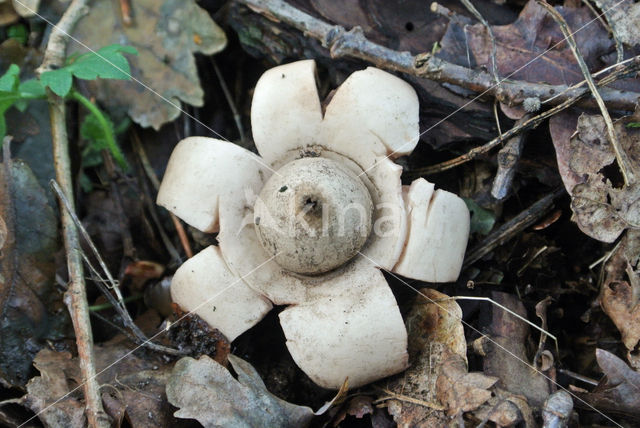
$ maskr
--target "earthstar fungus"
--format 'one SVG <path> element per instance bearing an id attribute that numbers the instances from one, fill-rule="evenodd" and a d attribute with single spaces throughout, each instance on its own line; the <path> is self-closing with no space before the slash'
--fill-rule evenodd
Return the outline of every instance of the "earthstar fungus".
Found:
<path id="1" fill-rule="evenodd" d="M 336 91 L 323 113 L 316 85 L 315 61 L 306 60 L 279 66 L 265 72 L 256 85 L 251 112 L 253 135 L 260 157 L 232 143 L 204 137 L 189 137 L 178 143 L 171 156 L 158 196 L 158 203 L 203 232 L 218 232 L 219 245 L 208 247 L 184 263 L 174 275 L 171 290 L 173 300 L 185 310 L 193 311 L 232 340 L 261 320 L 273 305 L 290 305 L 278 315 L 294 362 L 319 385 L 328 388 L 339 388 L 347 377 L 353 388 L 399 372 L 407 368 L 407 334 L 397 303 L 380 269 L 388 270 L 408 277 L 431 282 L 455 281 L 459 275 L 469 232 L 469 213 L 462 199 L 420 178 L 408 186 L 401 186 L 401 168 L 392 159 L 411 153 L 418 141 L 418 97 L 410 85 L 395 76 L 372 67 L 353 73 Z"/>

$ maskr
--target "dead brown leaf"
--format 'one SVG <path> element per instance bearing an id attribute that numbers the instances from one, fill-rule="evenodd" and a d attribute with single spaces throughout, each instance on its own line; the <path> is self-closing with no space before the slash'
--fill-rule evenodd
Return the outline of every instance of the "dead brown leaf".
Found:
<path id="1" fill-rule="evenodd" d="M 493 395 L 489 390 L 499 379 L 476 372 L 469 373 L 467 370 L 466 361 L 460 356 L 456 354 L 450 354 L 442 363 L 441 373 L 438 377 L 436 384 L 438 400 L 447 406 L 447 415 L 453 416 L 463 412 L 474 410 L 486 402 Z"/>
<path id="2" fill-rule="evenodd" d="M 557 25 L 535 0 L 530 0 L 513 24 L 492 26 L 496 44 L 496 61 L 499 75 L 503 77 L 508 75 L 513 79 L 531 82 L 545 82 L 551 84 L 572 84 L 583 80 L 583 76 L 576 64 L 574 56 L 566 43 L 557 44 L 565 39 Z M 492 44 L 485 27 L 481 24 L 466 25 L 452 20 L 441 43 L 442 49 L 437 55 L 451 62 L 473 69 L 481 67 L 491 70 L 490 54 L 492 50 Z M 591 70 L 600 64 L 599 57 L 607 53 L 612 45 L 606 31 L 599 22 L 593 22 L 592 12 L 586 7 L 557 6 L 556 8 L 565 19 L 573 32 L 591 21 L 588 31 L 576 32 L 574 36 L 580 51 Z M 543 52 L 552 47 L 550 51 L 541 56 Z"/>
<path id="3" fill-rule="evenodd" d="M 400 379 L 394 382 L 388 389 L 394 393 L 415 399 L 422 404 L 405 400 L 391 400 L 388 404 L 388 408 L 398 426 L 430 426 L 446 418 L 438 401 L 437 382 L 442 370 L 442 363 L 452 354 L 457 355 L 466 366 L 466 342 L 461 321 L 462 311 L 457 302 L 448 296 L 433 289 L 423 288 L 417 296 L 415 302 L 406 318 L 409 341 L 410 368 L 404 372 Z"/>
<path id="4" fill-rule="evenodd" d="M 584 233 L 593 238 L 606 242 L 614 242 L 625 229 L 640 229 L 640 139 L 640 129 L 633 126 L 640 121 L 640 112 L 622 118 L 616 121 L 614 126 L 623 154 L 628 160 L 629 173 L 635 181 L 631 180 L 628 185 L 623 185 L 618 164 L 608 137 L 606 127 L 602 116 L 583 114 L 579 116 L 574 112 L 563 112 L 551 118 L 549 126 L 556 153 L 558 168 L 566 188 L 572 198 L 573 219 Z"/>
<path id="5" fill-rule="evenodd" d="M 640 248 L 640 230 L 629 230 L 623 238 L 620 244 L 608 262 L 606 268 L 606 277 L 603 285 L 600 303 L 604 311 L 612 320 L 622 335 L 623 342 L 629 351 L 634 350 L 640 340 L 640 272 L 639 268 Z"/>
<path id="6" fill-rule="evenodd" d="M 105 407 L 116 421 L 124 417 L 132 427 L 165 426 L 180 426 L 180 421 L 172 416 L 173 409 L 166 400 L 165 385 L 172 366 L 161 355 L 141 352 L 131 353 L 135 346 L 130 340 L 122 335 L 118 335 L 109 341 L 94 346 L 94 359 Z M 49 406 L 39 417 L 46 426 L 57 427 L 64 426 L 85 426 L 85 423 L 74 425 L 74 423 L 84 421 L 84 406 L 82 388 L 74 389 L 83 382 L 77 358 L 66 352 L 58 352 L 45 349 L 38 353 L 34 361 L 35 366 L 41 374 L 31 379 L 27 386 L 28 393 L 23 399 L 24 404 L 36 413 Z M 153 311 L 149 311 L 136 320 L 140 327 L 145 331 L 158 326 L 160 319 Z M 58 402 L 55 401 L 70 392 L 69 396 Z M 76 415 L 78 407 L 80 411 L 80 416 Z"/>
<path id="7" fill-rule="evenodd" d="M 627 228 L 640 229 L 640 182 L 631 182 L 627 185 L 623 185 L 614 178 L 606 176 L 617 173 L 619 165 L 615 162 L 614 151 L 608 139 L 605 123 L 601 116 L 589 116 L 584 114 L 579 117 L 576 132 L 570 140 L 570 152 L 569 169 L 584 179 L 571 189 L 567 189 L 572 195 L 571 207 L 574 213 L 574 219 L 582 231 L 593 238 L 606 242 L 612 242 Z M 615 123 L 615 129 L 624 155 L 628 157 L 632 175 L 640 180 L 640 129 L 625 126 L 638 120 L 635 114 L 621 119 Z M 607 174 L 602 170 L 610 165 L 616 168 L 612 174 Z"/>
<path id="8" fill-rule="evenodd" d="M 575 392 L 579 397 L 600 411 L 611 412 L 634 418 L 637 420 L 640 418 L 640 374 L 632 369 L 621 359 L 609 352 L 601 349 L 596 349 L 596 355 L 597 361 L 605 376 L 594 390 L 588 393 Z"/>
<path id="9" fill-rule="evenodd" d="M 41 375 L 31 379 L 27 385 L 27 394 L 23 400 L 24 404 L 37 414 L 43 424 L 48 427 L 61 427 L 80 428 L 86 426 L 86 420 L 80 391 L 66 396 L 78 385 L 77 381 L 80 377 L 78 365 L 72 360 L 71 354 L 64 352 L 59 352 L 43 349 L 35 358 L 33 362 Z"/>
<path id="10" fill-rule="evenodd" d="M 203 91 L 200 85 L 193 54 L 198 53 L 209 55 L 216 53 L 224 48 L 227 40 L 223 31 L 194 0 L 135 0 L 131 5 L 135 25 L 123 26 L 119 18 L 120 12 L 118 2 L 109 1 L 95 2 L 92 6 L 89 15 L 80 20 L 72 35 L 94 50 L 113 43 L 126 44 L 137 48 L 140 55 L 130 57 L 133 81 L 119 81 L 99 79 L 89 84 L 91 91 L 104 105 L 113 110 L 125 109 L 134 121 L 145 127 L 159 129 L 161 125 L 175 119 L 179 114 L 181 101 L 198 107 L 203 105 Z M 69 54 L 85 49 L 77 44 L 71 44 Z"/>
<path id="11" fill-rule="evenodd" d="M 486 340 L 482 342 L 483 351 L 485 355 L 484 362 L 484 374 L 500 378 L 500 386 L 515 395 L 521 395 L 527 398 L 531 405 L 537 407 L 542 406 L 550 392 L 548 380 L 538 372 L 527 362 L 532 360 L 527 351 L 526 342 L 529 335 L 529 329 L 528 325 L 499 307 L 494 307 L 489 336 L 492 340 Z M 527 314 L 524 306 L 515 296 L 499 292 L 494 292 L 491 298 L 525 318 Z"/>
<path id="12" fill-rule="evenodd" d="M 516 404 L 502 397 L 496 396 L 492 397 L 483 405 L 477 410 L 473 412 L 474 416 L 479 420 L 484 421 L 492 421 L 498 426 L 513 426 L 522 420 L 521 412 Z M 526 425 L 529 426 L 536 426 L 534 425 Z"/>
<path id="13" fill-rule="evenodd" d="M 30 168 L 22 161 L 5 159 L 0 168 L 0 216 L 3 226 L 3 244 L 0 255 L 0 381 L 6 385 L 24 387 L 30 374 L 32 360 L 46 339 L 59 339 L 67 332 L 68 318 L 62 302 L 62 295 L 53 287 L 56 267 L 54 256 L 60 245 L 57 233 L 57 218 L 36 178 Z"/>
<path id="14" fill-rule="evenodd" d="M 229 355 L 229 360 L 238 376 L 237 381 L 225 367 L 206 356 L 201 356 L 198 360 L 188 357 L 181 358 L 176 364 L 167 383 L 166 391 L 169 401 L 179 409 L 174 415 L 180 418 L 195 419 L 206 427 L 232 426 L 237 427 L 305 427 L 315 415 L 310 408 L 289 403 L 276 397 L 269 393 L 256 370 L 247 362 L 233 355 Z"/>

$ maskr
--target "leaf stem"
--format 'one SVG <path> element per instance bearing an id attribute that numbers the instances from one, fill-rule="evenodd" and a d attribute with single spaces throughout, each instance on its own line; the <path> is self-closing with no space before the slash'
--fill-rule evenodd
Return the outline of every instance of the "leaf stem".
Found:
<path id="1" fill-rule="evenodd" d="M 75 100 L 85 107 L 98 121 L 104 133 L 107 147 L 118 164 L 123 170 L 128 170 L 128 164 L 119 146 L 117 145 L 113 131 L 106 118 L 103 112 L 93 103 L 79 92 L 72 88 L 69 94 L 71 98 Z"/>
<path id="2" fill-rule="evenodd" d="M 113 308 L 113 304 L 110 302 L 106 302 L 108 303 L 104 303 L 90 306 L 88 308 L 90 312 L 100 311 L 101 310 Z M 128 303 L 134 301 L 139 300 L 143 298 L 143 294 L 138 294 L 130 296 L 129 296 L 123 299 L 122 302 L 124 303 Z"/>

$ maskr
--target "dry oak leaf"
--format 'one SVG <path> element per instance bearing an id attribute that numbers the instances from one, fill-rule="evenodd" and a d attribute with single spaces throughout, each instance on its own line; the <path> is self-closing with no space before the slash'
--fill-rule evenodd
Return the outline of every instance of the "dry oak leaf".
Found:
<path id="1" fill-rule="evenodd" d="M 71 394 L 65 397 L 70 391 L 78 385 L 77 381 L 81 379 L 77 362 L 74 362 L 70 354 L 66 352 L 57 352 L 44 349 L 37 354 L 33 362 L 34 366 L 40 371 L 40 376 L 33 377 L 27 385 L 27 394 L 22 400 L 24 404 L 37 414 L 41 422 L 47 427 L 59 427 L 80 428 L 86 426 L 85 409 L 84 403 L 78 398 L 78 394 Z"/>
<path id="2" fill-rule="evenodd" d="M 447 406 L 447 415 L 452 416 L 459 414 L 457 413 L 475 410 L 491 398 L 492 392 L 488 390 L 498 381 L 498 378 L 484 375 L 483 373 L 476 372 L 468 373 L 465 360 L 460 355 L 454 354 L 450 354 L 447 359 L 442 362 L 442 372 L 438 378 L 436 383 L 438 400 Z"/>
<path id="3" fill-rule="evenodd" d="M 621 359 L 609 352 L 601 349 L 596 349 L 596 355 L 597 361 L 605 376 L 591 393 L 576 393 L 579 397 L 598 410 L 605 412 L 610 412 L 627 416 L 638 420 L 640 417 L 640 374 L 632 369 Z"/>
<path id="4" fill-rule="evenodd" d="M 408 333 L 410 367 L 389 388 L 392 392 L 423 401 L 425 406 L 406 401 L 396 400 L 389 401 L 389 410 L 398 426 L 431 426 L 443 423 L 446 418 L 443 411 L 434 412 L 434 408 L 441 408 L 438 399 L 436 383 L 441 373 L 444 361 L 452 355 L 457 355 L 465 365 L 467 348 L 462 321 L 462 310 L 455 300 L 437 290 L 422 288 L 405 320 Z M 438 405 L 429 408 L 429 403 Z"/>
<path id="5" fill-rule="evenodd" d="M 601 115 L 591 116 L 583 114 L 579 117 L 576 132 L 570 140 L 570 157 L 568 163 L 569 170 L 583 180 L 569 190 L 572 197 L 571 206 L 574 214 L 573 219 L 584 233 L 593 238 L 608 243 L 615 241 L 626 228 L 640 229 L 640 161 L 640 129 L 626 126 L 637 121 L 638 114 L 622 118 L 614 124 L 616 133 L 622 150 L 622 156 L 626 158 L 630 176 L 635 179 L 627 185 L 619 185 L 615 177 L 606 177 L 604 169 L 610 165 L 616 168 L 614 174 L 618 172 L 614 151 L 608 139 L 606 126 Z"/>
<path id="6" fill-rule="evenodd" d="M 612 30 L 619 40 L 628 45 L 633 46 L 640 43 L 640 5 L 632 0 L 595 0 L 596 5 L 603 11 Z"/>
<path id="7" fill-rule="evenodd" d="M 629 351 L 633 351 L 640 340 L 640 267 L 639 263 L 640 253 L 640 230 L 629 230 L 612 256 L 606 266 L 606 276 L 600 299 L 600 303 L 604 311 L 611 319 L 621 333 L 623 342 Z"/>
<path id="8" fill-rule="evenodd" d="M 95 364 L 105 408 L 116 422 L 125 416 L 129 426 L 136 428 L 145 428 L 151 426 L 168 426 L 179 428 L 181 421 L 173 417 L 174 408 L 168 404 L 165 392 L 165 386 L 172 367 L 160 353 L 132 352 L 136 346 L 126 335 L 120 334 L 108 341 L 94 346 Z M 79 367 L 79 360 L 66 352 L 57 352 L 43 348 L 34 359 L 34 365 L 40 372 L 40 376 L 32 377 L 27 386 L 28 394 L 22 399 L 23 403 L 35 412 L 45 409 L 38 417 L 47 427 L 67 427 L 86 426 L 86 422 L 78 424 L 84 420 L 85 404 L 82 397 L 82 387 L 60 401 L 56 401 L 83 383 L 83 379 Z M 162 321 L 155 311 L 149 310 L 136 319 L 136 324 L 150 337 Z"/>
<path id="9" fill-rule="evenodd" d="M 496 46 L 496 62 L 499 76 L 536 83 L 563 84 L 569 85 L 583 80 L 583 76 L 576 64 L 575 58 L 566 43 L 555 45 L 565 39 L 556 23 L 548 15 L 544 8 L 537 4 L 535 0 L 530 0 L 522 10 L 516 21 L 507 25 L 492 25 Z M 452 20 L 441 42 L 442 49 L 438 52 L 437 56 L 459 65 L 470 68 L 484 68 L 491 71 L 491 63 L 492 42 L 483 24 L 468 25 L 463 21 Z M 556 6 L 557 10 L 567 21 L 570 28 L 574 31 L 589 23 L 589 31 L 577 31 L 574 36 L 577 44 L 588 66 L 592 68 L 600 64 L 599 57 L 609 52 L 612 42 L 608 37 L 607 32 L 598 21 L 594 22 L 592 12 L 585 7 Z M 554 48 L 545 53 L 550 47 Z"/>
<path id="10" fill-rule="evenodd" d="M 194 53 L 211 55 L 220 51 L 226 46 L 227 40 L 225 33 L 211 18 L 207 12 L 196 4 L 195 0 L 136 0 L 131 3 L 134 25 L 122 26 L 118 2 L 108 1 L 92 2 L 90 14 L 80 20 L 72 35 L 93 50 L 110 44 L 117 43 L 136 47 L 140 55 L 130 58 L 133 78 L 139 81 L 113 80 L 100 79 L 88 83 L 91 93 L 103 104 L 112 110 L 125 109 L 132 119 L 142 126 L 158 129 L 164 124 L 177 118 L 180 113 L 179 106 L 184 102 L 198 107 L 203 105 L 203 92 L 197 72 Z M 75 43 L 70 45 L 71 53 L 84 52 L 85 48 Z"/>
<path id="11" fill-rule="evenodd" d="M 205 355 L 196 360 L 186 356 L 177 362 L 167 383 L 166 392 L 170 403 L 179 408 L 174 415 L 180 418 L 195 419 L 206 427 L 266 428 L 271 427 L 305 427 L 315 415 L 310 408 L 289 403 L 276 397 L 269 392 L 255 369 L 247 362 L 234 355 L 229 355 L 228 359 L 238 376 L 237 381 L 226 368 Z"/>

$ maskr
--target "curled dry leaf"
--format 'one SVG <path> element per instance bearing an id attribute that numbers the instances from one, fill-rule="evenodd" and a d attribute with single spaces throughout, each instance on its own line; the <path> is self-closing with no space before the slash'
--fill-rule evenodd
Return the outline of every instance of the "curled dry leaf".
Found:
<path id="1" fill-rule="evenodd" d="M 609 260 L 606 267 L 606 277 L 603 285 L 600 303 L 604 311 L 611 319 L 621 333 L 623 342 L 629 351 L 634 350 L 640 340 L 640 306 L 639 302 L 640 294 L 640 230 L 629 230 L 625 235 L 614 253 Z"/>
<path id="2" fill-rule="evenodd" d="M 576 393 L 580 398 L 599 410 L 605 412 L 611 412 L 627 416 L 638 420 L 640 416 L 640 374 L 632 369 L 621 359 L 609 352 L 601 349 L 596 349 L 596 355 L 597 361 L 605 376 L 594 390 L 589 393 Z"/>
<path id="3" fill-rule="evenodd" d="M 507 391 L 498 388 L 494 388 L 495 395 L 477 410 L 472 413 L 478 421 L 490 421 L 495 422 L 497 426 L 515 426 L 518 422 L 523 421 L 526 428 L 533 428 L 538 426 L 535 422 L 532 411 L 529 406 L 526 399 L 521 396 L 516 396 Z"/>
<path id="4" fill-rule="evenodd" d="M 229 355 L 229 361 L 239 377 L 237 381 L 227 369 L 206 356 L 201 356 L 198 360 L 188 357 L 182 358 L 176 364 L 167 383 L 166 391 L 169 402 L 180 409 L 175 413 L 175 417 L 195 419 L 206 427 L 305 427 L 314 415 L 310 408 L 289 403 L 270 394 L 256 370 L 247 362 L 233 355 Z"/>
<path id="5" fill-rule="evenodd" d="M 31 379 L 27 385 L 27 394 L 23 399 L 24 404 L 37 414 L 43 424 L 48 427 L 59 427 L 80 428 L 86 426 L 86 419 L 84 413 L 84 404 L 75 393 L 64 397 L 82 380 L 77 363 L 73 361 L 71 354 L 64 352 L 57 352 L 45 349 L 38 353 L 33 362 L 34 366 L 40 371 L 40 375 Z"/>
<path id="6" fill-rule="evenodd" d="M 130 57 L 133 78 L 150 86 L 151 91 L 136 81 L 120 81 L 100 79 L 89 83 L 92 92 L 103 104 L 111 109 L 125 109 L 134 121 L 145 127 L 159 129 L 161 125 L 174 119 L 180 114 L 179 105 L 183 102 L 196 106 L 203 105 L 203 91 L 200 85 L 193 54 L 198 53 L 209 55 L 219 52 L 226 46 L 227 39 L 223 31 L 194 0 L 135 0 L 131 4 L 135 25 L 123 27 L 119 19 L 120 12 L 118 2 L 106 1 L 92 3 L 90 14 L 80 20 L 72 35 L 94 50 L 109 44 L 118 43 L 136 47 L 140 55 Z M 69 48 L 78 52 L 83 47 L 72 43 Z M 171 104 L 162 99 L 158 94 L 169 100 Z"/>
<path id="7" fill-rule="evenodd" d="M 633 116 L 624 117 L 617 121 L 614 126 L 624 157 L 628 159 L 629 174 L 636 179 L 627 185 L 621 185 L 616 178 L 619 173 L 615 155 L 607 135 L 607 128 L 601 115 L 590 116 L 583 113 L 578 119 L 575 134 L 562 122 L 572 117 L 568 112 L 561 118 L 551 121 L 550 128 L 557 156 L 560 171 L 566 188 L 572 197 L 571 207 L 574 214 L 573 219 L 584 233 L 595 239 L 605 242 L 614 242 L 625 229 L 640 229 L 640 183 L 636 180 L 640 179 L 640 129 L 626 126 L 637 121 L 640 115 L 636 112 Z"/>

